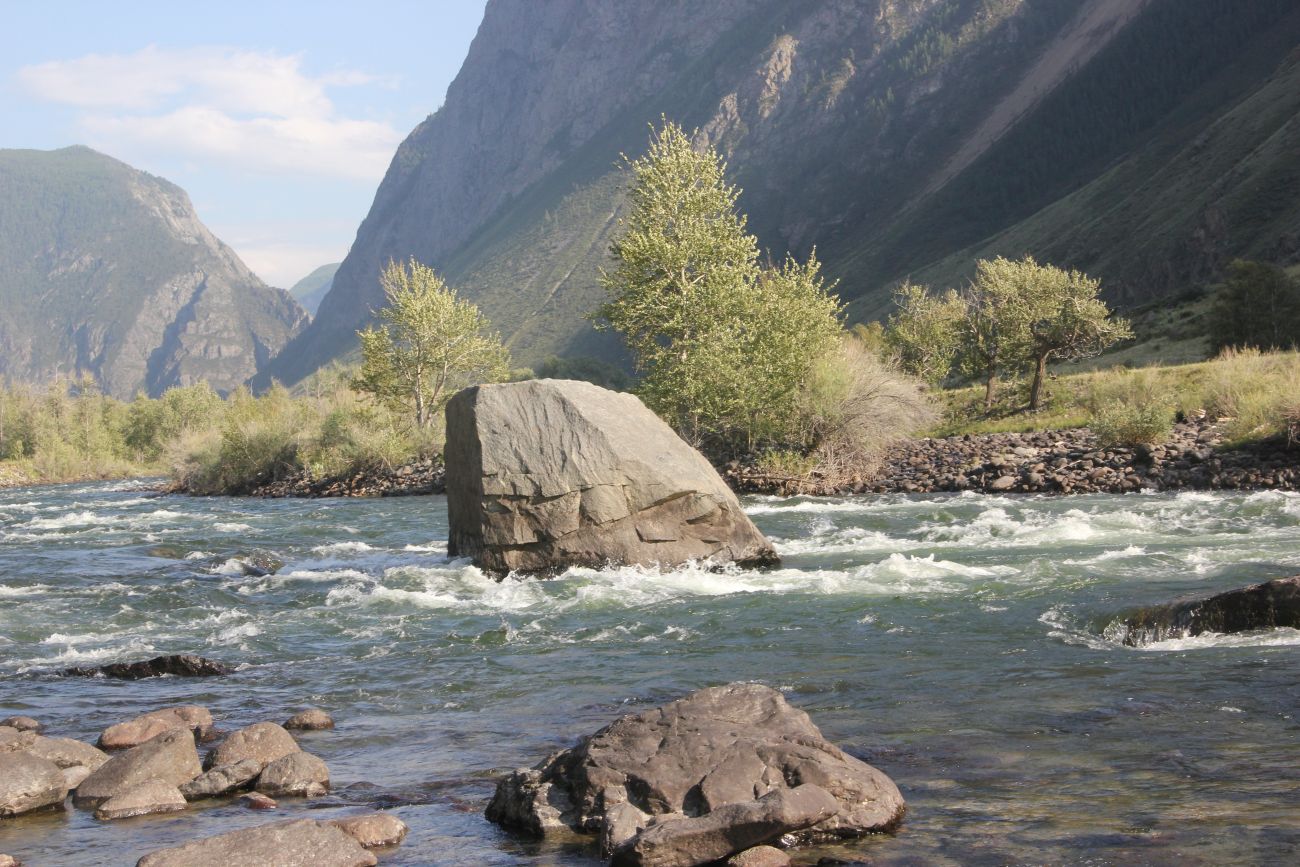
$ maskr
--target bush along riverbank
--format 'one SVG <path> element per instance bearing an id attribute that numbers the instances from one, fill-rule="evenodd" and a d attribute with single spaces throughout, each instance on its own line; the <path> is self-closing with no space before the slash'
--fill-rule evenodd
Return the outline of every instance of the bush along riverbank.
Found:
<path id="1" fill-rule="evenodd" d="M 262 498 L 388 497 L 439 494 L 445 493 L 443 461 L 440 456 L 395 467 L 384 466 L 368 469 L 356 469 L 335 475 L 317 476 L 308 471 L 297 471 L 283 477 L 256 484 L 248 491 L 247 496 Z M 165 488 L 166 493 L 197 493 L 187 489 L 183 481 L 174 481 Z"/>
<path id="2" fill-rule="evenodd" d="M 1121 493 L 1145 490 L 1174 490 L 1257 489 L 1300 490 L 1300 450 L 1279 438 L 1235 446 L 1225 444 L 1220 425 L 1205 420 L 1176 423 L 1169 438 L 1157 445 L 1102 446 L 1092 432 L 1085 428 L 1028 433 L 966 434 L 943 438 L 923 438 L 898 443 L 886 451 L 875 473 L 857 476 L 841 484 L 828 484 L 816 475 L 783 477 L 765 473 L 754 463 L 734 461 L 722 468 L 725 479 L 740 493 L 825 496 L 871 493 L 920 493 L 972 491 L 990 493 Z"/>

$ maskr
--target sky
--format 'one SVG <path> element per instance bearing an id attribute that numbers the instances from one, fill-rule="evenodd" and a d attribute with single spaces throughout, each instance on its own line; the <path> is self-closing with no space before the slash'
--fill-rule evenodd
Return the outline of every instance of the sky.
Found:
<path id="1" fill-rule="evenodd" d="M 366 3 L 223 0 L 217 3 L 140 0 L 0 0 L 0 148 L 54 149 L 81 143 L 179 185 L 188 192 L 202 221 L 268 283 L 287 288 L 318 266 L 344 258 L 399 142 L 441 104 L 481 20 L 486 0 L 370 0 Z"/>

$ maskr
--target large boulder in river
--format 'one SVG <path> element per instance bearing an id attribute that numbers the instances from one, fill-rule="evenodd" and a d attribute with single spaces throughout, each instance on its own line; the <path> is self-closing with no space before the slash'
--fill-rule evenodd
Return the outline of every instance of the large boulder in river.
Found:
<path id="1" fill-rule="evenodd" d="M 61 805 L 69 792 L 61 770 L 52 761 L 20 752 L 0 753 L 0 817 L 14 816 L 41 808 Z"/>
<path id="2" fill-rule="evenodd" d="M 74 803 L 79 807 L 95 808 L 112 798 L 153 780 L 158 780 L 177 788 L 200 775 L 201 769 L 193 735 L 187 728 L 172 728 L 142 744 L 115 755 L 82 781 L 75 792 Z"/>
<path id="3" fill-rule="evenodd" d="M 613 392 L 582 381 L 536 380 L 474 387 L 458 393 L 447 405 L 446 481 L 450 527 L 449 552 L 455 556 L 470 556 L 479 567 L 495 573 L 556 571 L 573 566 L 601 567 L 610 563 L 673 567 L 691 561 L 764 565 L 778 562 L 772 547 L 744 513 L 738 501 L 708 461 L 631 394 Z"/>
<path id="4" fill-rule="evenodd" d="M 1144 609 L 1122 621 L 1123 643 L 1130 646 L 1139 646 L 1163 640 L 1193 636 L 1207 632 L 1232 633 L 1281 627 L 1300 628 L 1300 575 L 1235 589 L 1206 598 L 1186 600 Z"/>
<path id="5" fill-rule="evenodd" d="M 307 819 L 302 819 L 246 828 L 196 840 L 148 854 L 137 862 L 137 867 L 260 867 L 370 867 L 378 862 L 376 857 L 342 829 L 334 825 Z"/>
<path id="6" fill-rule="evenodd" d="M 707 840 L 708 861 L 731 853 L 716 851 L 718 839 L 732 839 L 738 850 L 789 834 L 796 840 L 848 837 L 892 829 L 901 821 L 906 805 L 896 786 L 885 774 L 828 743 L 806 713 L 789 705 L 778 691 L 758 684 L 739 683 L 700 690 L 659 708 L 626 716 L 531 769 L 521 769 L 500 780 L 487 812 L 489 820 L 539 836 L 562 830 L 601 832 L 606 852 L 619 852 L 626 863 L 669 863 L 648 856 L 651 851 L 669 851 L 666 839 L 678 830 L 688 839 Z M 772 793 L 808 788 L 792 800 Z M 713 815 L 709 822 L 684 822 Z M 833 809 L 823 809 L 828 796 Z M 672 822 L 666 831 L 653 829 Z"/>

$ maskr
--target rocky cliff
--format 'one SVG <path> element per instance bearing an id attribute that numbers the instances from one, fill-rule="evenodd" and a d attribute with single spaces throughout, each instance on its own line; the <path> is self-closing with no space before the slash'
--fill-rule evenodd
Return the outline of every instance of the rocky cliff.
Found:
<path id="1" fill-rule="evenodd" d="M 315 321 L 272 365 L 279 377 L 293 381 L 347 347 L 380 299 L 377 276 L 383 262 L 413 256 L 438 268 L 484 308 L 525 364 L 553 353 L 610 355 L 617 347 L 583 318 L 602 298 L 596 280 L 617 222 L 624 182 L 616 166 L 620 152 L 637 153 L 661 113 L 686 125 L 727 155 L 753 229 L 774 255 L 816 247 L 857 319 L 885 313 L 892 283 L 910 274 L 942 283 L 960 280 L 977 254 L 1025 252 L 1098 272 L 1120 303 L 1140 304 L 1212 278 L 1230 257 L 1246 254 L 1290 262 L 1300 256 L 1300 161 L 1295 158 L 1300 112 L 1300 8 L 1291 0 L 816 0 L 730 0 L 641 3 L 624 0 L 490 0 L 479 32 L 442 108 L 414 130 L 401 147 Z"/>
<path id="2" fill-rule="evenodd" d="M 250 378 L 306 324 L 307 314 L 284 291 L 268 287 L 201 223 L 183 189 L 82 146 L 54 151 L 0 150 L 0 379 L 43 383 L 55 377 L 93 376 L 108 393 L 126 398 L 141 390 L 155 395 L 171 386 L 206 381 L 218 390 L 230 390 Z"/>

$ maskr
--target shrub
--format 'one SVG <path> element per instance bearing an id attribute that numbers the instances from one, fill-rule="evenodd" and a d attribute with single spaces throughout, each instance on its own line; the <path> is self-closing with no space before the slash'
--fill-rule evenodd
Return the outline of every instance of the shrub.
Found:
<path id="1" fill-rule="evenodd" d="M 1173 397 L 1162 386 L 1157 378 L 1149 371 L 1117 371 L 1113 373 L 1095 376 L 1087 402 L 1090 413 L 1088 425 L 1104 446 L 1127 446 L 1164 442 L 1171 433 L 1175 414 Z"/>
<path id="2" fill-rule="evenodd" d="M 1289 416 L 1295 412 L 1297 401 L 1297 384 L 1300 380 L 1300 353 L 1263 353 L 1255 349 L 1236 350 L 1228 348 L 1207 365 L 1201 395 L 1204 411 L 1222 420 L 1224 435 L 1231 441 L 1242 441 L 1287 435 L 1289 430 Z"/>
<path id="3" fill-rule="evenodd" d="M 815 456 L 818 470 L 833 479 L 870 471 L 888 446 L 938 422 L 939 413 L 935 404 L 919 381 L 905 375 L 873 353 L 857 339 L 846 335 L 835 348 L 818 359 L 805 386 L 798 395 L 792 428 L 800 434 L 804 453 Z"/>

